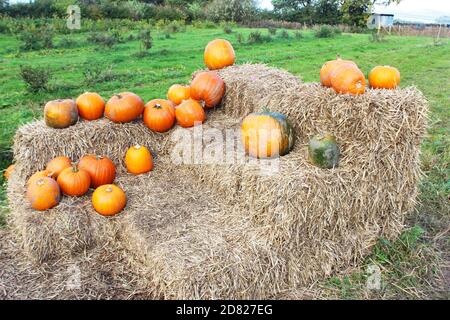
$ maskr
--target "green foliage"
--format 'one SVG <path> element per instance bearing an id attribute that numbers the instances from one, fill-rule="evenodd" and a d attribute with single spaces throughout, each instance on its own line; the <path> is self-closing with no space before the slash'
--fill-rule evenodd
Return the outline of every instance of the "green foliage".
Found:
<path id="1" fill-rule="evenodd" d="M 38 26 L 34 24 L 30 25 L 26 26 L 22 32 L 19 36 L 19 39 L 23 42 L 19 49 L 22 51 L 28 51 L 53 48 L 53 40 L 54 34 L 52 26 L 46 25 Z"/>
<path id="2" fill-rule="evenodd" d="M 109 33 L 104 33 L 96 32 L 92 33 L 87 37 L 87 41 L 92 43 L 95 44 L 99 45 L 104 48 L 110 49 L 120 42 L 123 42 L 122 37 L 119 31 L 118 30 L 114 30 Z"/>
<path id="3" fill-rule="evenodd" d="M 84 80 L 84 84 L 88 87 L 92 87 L 100 83 L 111 81 L 117 79 L 118 75 L 112 71 L 112 65 L 111 65 L 105 69 L 103 66 L 95 65 L 94 65 L 87 67 L 83 72 Z"/>
<path id="4" fill-rule="evenodd" d="M 370 9 L 372 4 L 372 0 L 343 0 L 342 7 L 341 5 L 342 19 L 343 23 L 352 26 L 362 28 L 366 28 L 367 20 L 370 14 Z"/>
<path id="5" fill-rule="evenodd" d="M 236 40 L 239 44 L 243 44 L 245 40 L 244 39 L 244 35 L 243 37 L 242 32 L 241 34 L 240 32 L 236 34 Z"/>
<path id="6" fill-rule="evenodd" d="M 205 10 L 205 14 L 208 19 L 215 22 L 224 21 L 244 22 L 255 19 L 257 11 L 256 0 L 229 0 L 225 1 L 221 0 L 214 0 L 209 4 L 208 4 Z"/>
<path id="7" fill-rule="evenodd" d="M 303 37 L 303 36 L 302 32 L 298 31 L 294 31 L 296 32 L 294 34 L 296 39 L 302 39 Z"/>
<path id="8" fill-rule="evenodd" d="M 264 35 L 259 31 L 254 31 L 249 34 L 247 41 L 248 44 L 259 44 L 272 41 L 273 40 L 271 36 L 269 35 Z"/>
<path id="9" fill-rule="evenodd" d="M 149 29 L 143 29 L 145 30 L 141 30 L 138 37 L 140 41 L 140 53 L 142 56 L 148 53 L 148 51 L 152 48 L 153 44 L 153 39 L 151 35 L 151 30 Z"/>
<path id="10" fill-rule="evenodd" d="M 20 65 L 20 77 L 25 83 L 29 92 L 35 93 L 39 91 L 48 90 L 48 83 L 51 77 L 51 73 L 48 68 L 34 67 L 27 65 Z"/>
<path id="11" fill-rule="evenodd" d="M 277 32 L 277 29 L 273 27 L 269 27 L 268 30 L 269 34 L 273 36 L 275 36 Z"/>
<path id="12" fill-rule="evenodd" d="M 60 48 L 73 48 L 77 46 L 78 44 L 78 42 L 74 39 L 70 37 L 66 36 L 64 37 L 62 37 L 57 44 L 57 47 Z"/>
<path id="13" fill-rule="evenodd" d="M 321 26 L 317 29 L 316 29 L 314 34 L 316 38 L 330 38 L 334 36 L 333 28 L 331 26 L 327 25 L 322 25 L 324 26 Z"/>
<path id="14" fill-rule="evenodd" d="M 290 37 L 289 32 L 288 34 L 287 30 L 282 30 L 282 32 L 280 34 L 280 38 L 287 39 L 291 38 Z"/>
<path id="15" fill-rule="evenodd" d="M 224 31 L 224 33 L 229 34 L 233 33 L 233 31 L 231 27 L 229 25 L 225 25 L 223 29 Z"/>
<path id="16" fill-rule="evenodd" d="M 381 32 L 379 33 L 375 30 L 370 34 L 369 39 L 371 42 L 376 43 L 384 42 L 385 40 L 385 35 L 382 33 Z"/>

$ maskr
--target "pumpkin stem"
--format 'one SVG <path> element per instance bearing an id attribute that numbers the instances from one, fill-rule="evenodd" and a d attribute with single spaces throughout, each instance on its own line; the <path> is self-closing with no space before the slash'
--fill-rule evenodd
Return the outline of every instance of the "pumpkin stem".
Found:
<path id="1" fill-rule="evenodd" d="M 133 147 L 137 150 L 141 148 L 141 145 L 137 144 Z"/>
<path id="2" fill-rule="evenodd" d="M 120 99 L 122 98 L 122 95 L 120 94 L 115 94 L 113 95 Z"/>
<path id="3" fill-rule="evenodd" d="M 78 163 L 74 162 L 71 163 L 72 167 L 72 171 L 75 173 L 77 173 L 79 171 L 78 168 Z"/>
<path id="4" fill-rule="evenodd" d="M 161 104 L 157 103 L 153 106 L 155 107 L 153 108 L 160 109 L 162 108 Z"/>
<path id="5" fill-rule="evenodd" d="M 104 190 L 109 193 L 113 191 L 112 187 L 110 186 L 112 185 L 108 185 L 106 189 Z"/>
<path id="6" fill-rule="evenodd" d="M 36 183 L 38 186 L 42 186 L 45 182 L 43 178 L 39 178 L 41 179 L 38 179 Z"/>

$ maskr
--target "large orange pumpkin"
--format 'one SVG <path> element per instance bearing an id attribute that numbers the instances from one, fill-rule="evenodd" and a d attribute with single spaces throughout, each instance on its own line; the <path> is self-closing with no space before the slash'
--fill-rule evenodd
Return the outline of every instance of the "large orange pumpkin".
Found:
<path id="1" fill-rule="evenodd" d="M 32 208 L 36 210 L 43 211 L 54 207 L 60 202 L 61 196 L 59 187 L 56 181 L 48 177 L 44 177 L 36 180 L 31 183 L 27 186 L 27 198 L 30 203 Z"/>
<path id="2" fill-rule="evenodd" d="M 144 110 L 144 103 L 142 99 L 137 95 L 128 91 L 123 93 L 117 94 L 110 98 L 105 107 L 105 116 L 114 122 L 121 123 L 129 122 L 134 120 L 142 114 Z"/>
<path id="3" fill-rule="evenodd" d="M 186 100 L 190 98 L 190 87 L 177 84 L 173 84 L 169 89 L 167 94 L 168 100 L 175 104 L 173 105 L 178 105 L 184 100 Z"/>
<path id="4" fill-rule="evenodd" d="M 103 115 L 105 107 L 105 103 L 102 97 L 97 93 L 87 92 L 80 95 L 76 100 L 78 110 L 80 117 L 86 120 L 95 120 L 101 118 Z"/>
<path id="5" fill-rule="evenodd" d="M 27 184 L 27 185 L 31 184 L 40 179 L 45 177 L 49 177 L 52 178 L 54 173 L 51 171 L 47 170 L 43 170 L 35 173 L 28 179 Z"/>
<path id="6" fill-rule="evenodd" d="M 127 199 L 124 191 L 120 188 L 112 184 L 107 184 L 99 187 L 95 190 L 92 196 L 92 203 L 95 210 L 100 214 L 106 216 L 112 216 L 120 212 L 126 205 Z"/>
<path id="7" fill-rule="evenodd" d="M 15 164 L 12 164 L 4 171 L 3 175 L 7 181 L 9 179 L 15 167 Z"/>
<path id="8" fill-rule="evenodd" d="M 376 89 L 395 89 L 400 83 L 400 72 L 396 68 L 389 66 L 375 66 L 370 72 L 368 77 L 370 86 Z"/>
<path id="9" fill-rule="evenodd" d="M 46 170 L 53 173 L 53 178 L 56 179 L 61 172 L 65 169 L 71 167 L 72 161 L 68 157 L 64 156 L 60 156 L 53 159 L 47 163 Z"/>
<path id="10" fill-rule="evenodd" d="M 342 65 L 347 64 L 355 66 L 358 66 L 352 61 L 348 60 L 344 60 L 338 57 L 336 60 L 327 61 L 322 67 L 320 71 L 320 81 L 323 86 L 330 87 L 332 86 L 330 77 L 332 72 L 338 67 Z"/>
<path id="11" fill-rule="evenodd" d="M 80 170 L 84 170 L 88 172 L 90 176 L 91 180 L 91 187 L 96 188 L 102 185 L 106 184 L 110 184 L 114 181 L 116 173 L 116 169 L 114 164 L 109 158 L 91 155 L 88 155 L 81 158 L 79 162 L 78 167 Z"/>
<path id="12" fill-rule="evenodd" d="M 54 128 L 65 128 L 70 126 L 74 124 L 78 121 L 78 110 L 75 101 L 71 99 L 57 99 L 59 100 L 48 101 L 44 108 L 44 119 L 47 126 Z"/>
<path id="13" fill-rule="evenodd" d="M 225 92 L 225 84 L 221 77 L 216 73 L 218 72 L 211 71 L 207 72 L 202 72 L 196 75 L 191 84 L 191 98 L 198 101 L 204 101 L 206 108 L 211 108 L 216 106 L 220 103 Z"/>
<path id="14" fill-rule="evenodd" d="M 222 39 L 215 39 L 207 44 L 204 53 L 204 61 L 206 65 L 210 70 L 214 70 L 221 69 L 225 67 L 233 65 L 235 61 L 235 53 L 233 48 L 230 42 L 226 40 Z"/>
<path id="15" fill-rule="evenodd" d="M 83 169 L 79 170 L 75 164 L 73 167 L 64 169 L 58 176 L 57 182 L 62 192 L 67 195 L 72 196 L 80 196 L 85 194 L 89 189 L 91 183 L 91 179 L 89 173 Z"/>
<path id="16" fill-rule="evenodd" d="M 128 172 L 136 175 L 148 172 L 153 169 L 153 158 L 150 152 L 145 146 L 136 145 L 131 147 L 127 150 L 125 158 L 125 162 Z"/>
<path id="17" fill-rule="evenodd" d="M 198 101 L 191 99 L 185 101 L 177 107 L 175 111 L 177 122 L 180 126 L 187 128 L 204 122 L 206 118 L 206 114 L 204 110 Z"/>
<path id="18" fill-rule="evenodd" d="M 356 67 L 352 65 L 348 64 L 342 64 L 333 71 L 330 76 L 332 87 L 337 93 L 350 94 L 356 95 L 361 94 L 365 92 L 366 82 L 364 74 Z"/>
<path id="19" fill-rule="evenodd" d="M 144 113 L 143 120 L 146 126 L 152 130 L 158 132 L 165 132 L 173 127 L 175 120 L 175 109 L 173 105 L 170 101 L 162 99 L 154 99 L 147 103 L 145 107 Z"/>

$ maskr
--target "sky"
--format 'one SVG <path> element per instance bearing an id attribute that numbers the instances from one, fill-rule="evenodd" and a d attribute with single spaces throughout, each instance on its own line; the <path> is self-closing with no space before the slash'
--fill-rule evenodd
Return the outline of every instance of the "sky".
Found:
<path id="1" fill-rule="evenodd" d="M 374 11 L 378 13 L 390 13 L 394 14 L 394 19 L 409 21 L 422 22 L 428 23 L 435 22 L 435 19 L 441 16 L 450 16 L 450 0 L 402 0 L 399 5 L 392 4 L 388 7 L 377 5 L 375 6 Z M 258 0 L 261 8 L 272 9 L 271 0 Z"/>

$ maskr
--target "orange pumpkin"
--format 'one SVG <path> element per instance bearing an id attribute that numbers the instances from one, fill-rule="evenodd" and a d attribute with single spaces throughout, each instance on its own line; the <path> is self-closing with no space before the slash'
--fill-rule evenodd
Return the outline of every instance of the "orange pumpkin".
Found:
<path id="1" fill-rule="evenodd" d="M 198 101 L 205 101 L 205 108 L 211 108 L 216 106 L 220 103 L 225 92 L 225 84 L 221 77 L 215 72 L 210 71 L 208 72 L 202 72 L 196 75 L 191 84 L 191 98 Z"/>
<path id="2" fill-rule="evenodd" d="M 179 105 L 183 100 L 186 100 L 190 98 L 190 87 L 177 84 L 174 84 L 169 88 L 167 96 L 170 101 L 175 105 Z"/>
<path id="3" fill-rule="evenodd" d="M 352 61 L 348 60 L 344 60 L 338 57 L 336 60 L 327 61 L 322 67 L 320 71 L 320 81 L 323 86 L 330 87 L 332 86 L 330 77 L 332 72 L 338 67 L 342 65 L 347 64 L 352 65 L 356 67 L 357 65 Z"/>
<path id="4" fill-rule="evenodd" d="M 125 162 L 128 172 L 136 175 L 148 172 L 153 169 L 153 158 L 150 152 L 145 146 L 136 145 L 131 147 L 127 150 L 125 158 Z"/>
<path id="5" fill-rule="evenodd" d="M 48 101 L 44 108 L 44 119 L 47 126 L 54 128 L 65 128 L 70 126 L 74 124 L 78 121 L 78 110 L 75 101 L 71 99 L 57 99 L 59 100 Z"/>
<path id="6" fill-rule="evenodd" d="M 30 203 L 32 208 L 36 210 L 43 211 L 54 207 L 60 202 L 61 196 L 59 187 L 56 181 L 48 177 L 44 177 L 34 181 L 28 185 L 26 194 L 27 198 Z"/>
<path id="7" fill-rule="evenodd" d="M 172 128 L 175 122 L 175 109 L 173 105 L 170 101 L 162 99 L 154 99 L 147 103 L 145 107 L 144 113 L 143 120 L 146 126 L 152 130 L 158 132 L 165 132 Z"/>
<path id="8" fill-rule="evenodd" d="M 87 171 L 89 173 L 91 180 L 91 187 L 96 188 L 102 185 L 110 184 L 114 181 L 116 173 L 116 169 L 114 164 L 109 158 L 91 155 L 88 155 L 81 158 L 78 165 L 78 169 Z"/>
<path id="9" fill-rule="evenodd" d="M 370 86 L 376 89 L 395 89 L 400 83 L 400 72 L 396 68 L 389 66 L 375 66 L 370 72 L 368 77 Z"/>
<path id="10" fill-rule="evenodd" d="M 76 103 L 80 117 L 86 120 L 95 120 L 101 118 L 103 115 L 105 107 L 105 103 L 102 97 L 97 93 L 86 92 L 82 94 L 76 99 Z"/>
<path id="11" fill-rule="evenodd" d="M 27 185 L 31 184 L 36 181 L 40 179 L 45 177 L 49 177 L 52 178 L 54 174 L 52 171 L 47 170 L 43 170 L 35 173 L 28 179 L 27 184 Z"/>
<path id="12" fill-rule="evenodd" d="M 91 179 L 89 173 L 83 169 L 79 170 L 75 164 L 70 168 L 66 168 L 60 173 L 58 177 L 57 182 L 62 192 L 67 195 L 72 196 L 80 196 L 85 194 L 89 189 L 91 183 Z"/>
<path id="13" fill-rule="evenodd" d="M 105 116 L 114 122 L 121 123 L 129 122 L 134 120 L 142 114 L 144 110 L 144 103 L 142 99 L 137 95 L 128 91 L 123 93 L 117 94 L 110 98 L 105 107 Z"/>
<path id="14" fill-rule="evenodd" d="M 47 163 L 46 170 L 53 173 L 53 178 L 56 179 L 61 172 L 65 169 L 71 167 L 72 162 L 68 157 L 64 156 L 60 156 L 53 159 Z"/>
<path id="15" fill-rule="evenodd" d="M 365 92 L 366 82 L 364 74 L 356 67 L 352 65 L 347 64 L 343 64 L 335 69 L 330 75 L 331 83 L 333 88 L 337 93 L 352 94 L 356 95 L 361 94 Z"/>
<path id="16" fill-rule="evenodd" d="M 15 167 L 15 164 L 11 164 L 4 172 L 3 175 L 6 180 L 8 180 L 13 171 Z"/>
<path id="17" fill-rule="evenodd" d="M 204 122 L 206 118 L 206 115 L 204 110 L 198 101 L 191 99 L 183 101 L 183 103 L 176 107 L 175 113 L 178 124 L 183 127 L 187 128 Z"/>
<path id="18" fill-rule="evenodd" d="M 207 44 L 204 53 L 204 61 L 206 65 L 210 70 L 214 70 L 221 69 L 225 67 L 233 65 L 235 61 L 235 53 L 233 48 L 230 42 L 226 40 L 222 39 L 215 39 Z"/>
<path id="19" fill-rule="evenodd" d="M 120 188 L 112 184 L 107 184 L 99 187 L 95 190 L 92 196 L 92 203 L 95 210 L 100 214 L 106 216 L 112 216 L 118 213 L 123 210 L 126 205 L 127 199 L 124 191 Z"/>

